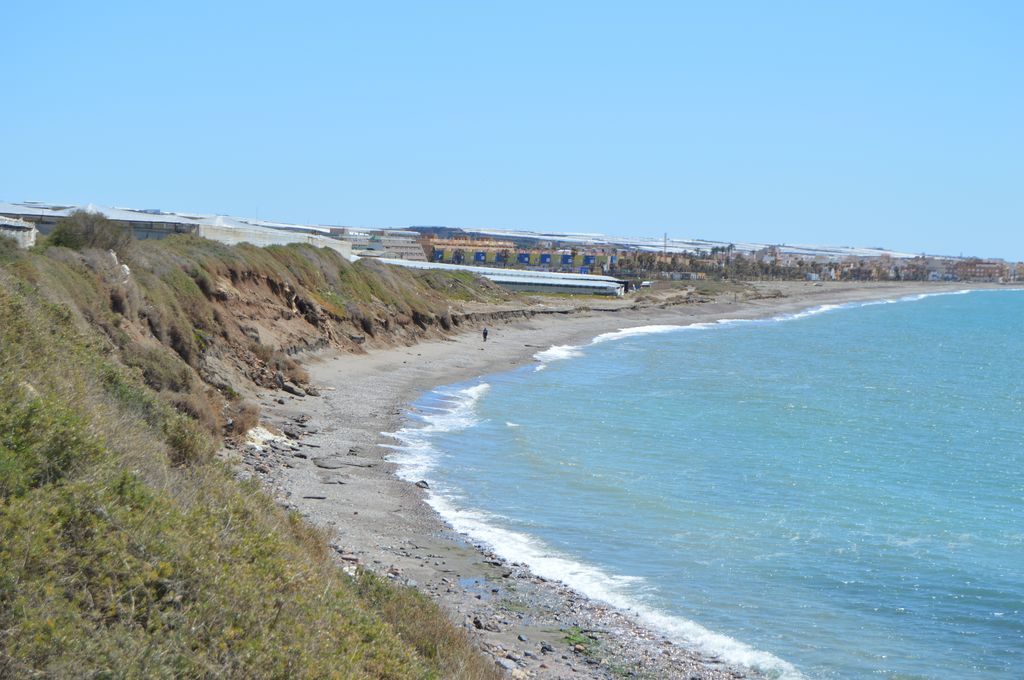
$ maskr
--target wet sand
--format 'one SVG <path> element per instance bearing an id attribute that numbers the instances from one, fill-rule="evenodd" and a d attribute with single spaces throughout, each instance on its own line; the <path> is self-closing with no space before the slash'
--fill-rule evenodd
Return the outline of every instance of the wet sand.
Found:
<path id="1" fill-rule="evenodd" d="M 731 294 L 720 301 L 636 310 L 620 304 L 602 305 L 614 311 L 547 314 L 492 327 L 484 344 L 476 327 L 451 338 L 361 354 L 324 354 L 304 362 L 322 396 L 301 398 L 274 393 L 261 394 L 263 419 L 286 434 L 261 446 L 241 449 L 241 474 L 259 477 L 283 506 L 297 510 L 311 522 L 330 531 L 340 564 L 351 570 L 358 565 L 417 588 L 439 602 L 512 677 L 565 678 L 649 677 L 718 679 L 760 676 L 753 670 L 735 667 L 637 623 L 631 615 L 590 600 L 563 585 L 534 576 L 524 564 L 506 563 L 452 531 L 425 502 L 427 491 L 395 476 L 386 434 L 401 428 L 404 408 L 426 390 L 519 366 L 552 345 L 581 344 L 600 333 L 647 324 L 688 324 L 724 318 L 762 318 L 821 305 L 963 289 L 961 284 L 852 284 L 760 283 L 758 289 L 783 296 L 733 302 Z"/>

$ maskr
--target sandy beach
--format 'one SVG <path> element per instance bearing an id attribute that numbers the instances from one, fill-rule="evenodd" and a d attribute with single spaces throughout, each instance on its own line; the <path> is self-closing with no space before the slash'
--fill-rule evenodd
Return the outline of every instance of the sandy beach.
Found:
<path id="1" fill-rule="evenodd" d="M 430 491 L 395 477 L 386 435 L 402 426 L 405 407 L 428 389 L 507 369 L 531 361 L 534 354 L 555 345 L 580 344 L 603 332 L 651 324 L 688 324 L 724 318 L 766 317 L 822 305 L 964 289 L 962 284 L 859 284 L 757 283 L 758 296 L 744 300 L 727 295 L 711 302 L 637 308 L 619 301 L 593 301 L 590 310 L 561 314 L 536 314 L 489 327 L 490 337 L 482 343 L 479 326 L 445 339 L 360 354 L 320 354 L 303 360 L 322 396 L 304 398 L 269 392 L 260 395 L 264 421 L 279 435 L 262 443 L 239 448 L 240 475 L 259 477 L 282 506 L 295 509 L 314 524 L 329 530 L 340 564 L 349 569 L 364 567 L 421 590 L 442 604 L 511 677 L 566 678 L 636 677 L 721 679 L 759 676 L 752 670 L 730 666 L 678 640 L 672 640 L 637 623 L 629 614 L 590 600 L 560 584 L 535 576 L 525 564 L 505 562 L 453 532 L 424 501 Z"/>

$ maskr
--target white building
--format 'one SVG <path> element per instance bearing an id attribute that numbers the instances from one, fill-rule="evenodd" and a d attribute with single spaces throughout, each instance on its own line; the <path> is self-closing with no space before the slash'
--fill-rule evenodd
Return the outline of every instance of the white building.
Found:
<path id="1" fill-rule="evenodd" d="M 35 244 L 38 232 L 35 226 L 30 222 L 21 219 L 10 217 L 0 216 L 0 236 L 11 238 L 17 242 L 20 248 L 29 248 Z"/>

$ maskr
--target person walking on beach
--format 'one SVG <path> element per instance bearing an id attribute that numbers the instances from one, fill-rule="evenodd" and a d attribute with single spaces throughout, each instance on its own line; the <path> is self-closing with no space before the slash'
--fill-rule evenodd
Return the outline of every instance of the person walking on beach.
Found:
<path id="1" fill-rule="evenodd" d="M 488 341 L 487 340 L 488 334 L 489 331 L 485 326 L 482 331 L 482 337 L 484 342 Z"/>

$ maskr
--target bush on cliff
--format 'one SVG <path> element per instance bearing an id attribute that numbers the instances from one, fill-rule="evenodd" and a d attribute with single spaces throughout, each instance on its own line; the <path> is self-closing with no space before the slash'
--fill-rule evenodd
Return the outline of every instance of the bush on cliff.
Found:
<path id="1" fill-rule="evenodd" d="M 50 245 L 66 247 L 75 250 L 90 248 L 120 252 L 126 249 L 132 242 L 131 232 L 128 228 L 112 222 L 102 215 L 77 209 L 69 216 L 58 223 L 49 237 Z"/>

